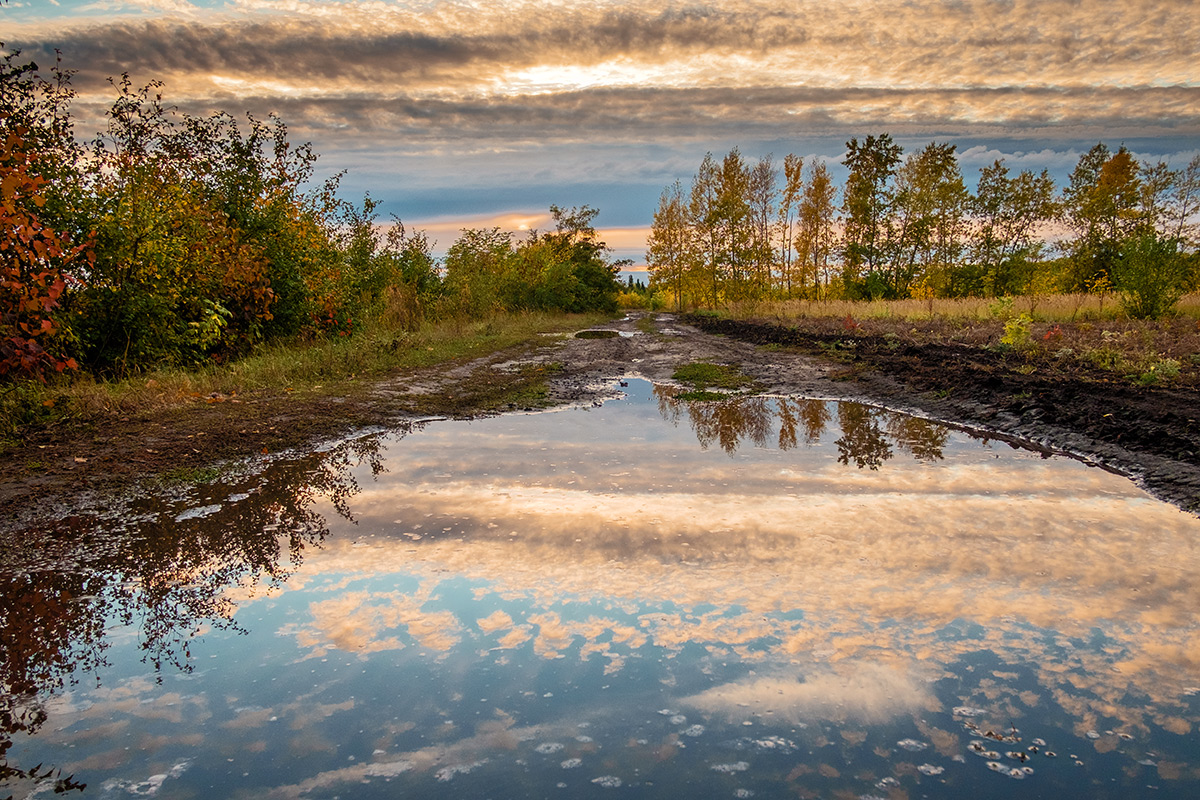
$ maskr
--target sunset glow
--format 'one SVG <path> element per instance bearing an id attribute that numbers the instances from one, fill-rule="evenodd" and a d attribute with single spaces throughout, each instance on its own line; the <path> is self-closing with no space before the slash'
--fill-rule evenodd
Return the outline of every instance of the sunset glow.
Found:
<path id="1" fill-rule="evenodd" d="M 0 9 L 6 45 L 46 66 L 60 50 L 65 68 L 74 70 L 80 118 L 97 130 L 112 92 L 106 78 L 128 72 L 136 83 L 163 80 L 165 100 L 188 112 L 278 113 L 298 141 L 312 140 L 326 174 L 348 169 L 343 185 L 351 193 L 369 191 L 411 227 L 465 228 L 469 220 L 544 215 L 549 204 L 597 206 L 600 227 L 646 228 L 662 186 L 690 178 L 703 154 L 737 146 L 749 157 L 790 152 L 837 162 L 849 137 L 887 131 L 909 150 L 935 140 L 955 143 L 966 178 L 999 156 L 1010 164 L 1063 171 L 1096 141 L 1127 145 L 1137 154 L 1181 165 L 1196 153 L 1200 139 L 1199 10 L 1188 2 L 920 2 L 786 3 L 744 0 L 715 7 L 682 2 L 499 3 L 270 0 L 63 0 L 55 4 L 12 3 Z"/>

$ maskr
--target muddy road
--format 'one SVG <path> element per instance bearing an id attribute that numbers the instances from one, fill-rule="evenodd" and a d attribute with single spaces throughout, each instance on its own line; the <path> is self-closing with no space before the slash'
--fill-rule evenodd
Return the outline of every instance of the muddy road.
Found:
<path id="1" fill-rule="evenodd" d="M 75 498 L 120 490 L 147 476 L 167 475 L 178 482 L 201 478 L 214 464 L 289 451 L 365 428 L 393 426 L 432 416 L 461 418 L 562 405 L 598 403 L 615 391 L 614 379 L 630 375 L 668 384 L 678 366 L 698 361 L 735 365 L 762 393 L 862 401 L 1033 444 L 1050 452 L 1065 452 L 1131 477 L 1157 496 L 1195 512 L 1200 508 L 1200 432 L 1195 394 L 1119 390 L 1057 380 L 1036 384 L 1036 376 L 1010 375 L 979 362 L 979 353 L 953 353 L 931 347 L 882 348 L 863 342 L 852 359 L 822 357 L 820 341 L 776 326 L 635 312 L 607 325 L 599 338 L 551 335 L 517 350 L 362 384 L 343 396 L 290 393 L 203 399 L 171 410 L 97 420 L 65 428 L 33 432 L 3 456 L 6 462 L 0 485 L 0 527 L 71 507 Z"/>

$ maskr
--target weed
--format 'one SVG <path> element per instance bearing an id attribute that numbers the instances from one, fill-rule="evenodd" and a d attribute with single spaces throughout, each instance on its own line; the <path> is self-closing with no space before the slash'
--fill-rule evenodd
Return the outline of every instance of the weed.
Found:
<path id="1" fill-rule="evenodd" d="M 1009 320 L 1013 315 L 1013 307 L 1014 303 L 1013 298 L 1008 296 L 998 298 L 987 306 L 988 313 L 991 318 L 998 320 Z"/>
<path id="2" fill-rule="evenodd" d="M 1083 356 L 1098 368 L 1109 370 L 1117 370 L 1123 365 L 1124 359 L 1120 351 L 1110 346 L 1106 346 L 1089 350 Z"/>
<path id="3" fill-rule="evenodd" d="M 1147 386 L 1170 382 L 1179 377 L 1181 365 L 1179 361 L 1167 358 L 1157 360 L 1150 364 L 1147 369 L 1137 376 L 1137 382 L 1143 386 Z"/>
<path id="4" fill-rule="evenodd" d="M 1026 313 L 1008 319 L 1005 323 L 1005 332 L 1001 339 L 1001 344 L 1018 351 L 1028 350 L 1032 344 L 1032 320 Z"/>

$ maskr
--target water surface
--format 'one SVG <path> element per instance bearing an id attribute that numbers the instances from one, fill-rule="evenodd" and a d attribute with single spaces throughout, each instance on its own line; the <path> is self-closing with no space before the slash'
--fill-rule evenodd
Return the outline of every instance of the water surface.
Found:
<path id="1" fill-rule="evenodd" d="M 1200 607 L 1200 523 L 1108 472 L 858 404 L 765 397 L 687 404 L 642 381 L 630 381 L 626 397 L 597 408 L 422 425 L 412 431 L 368 436 L 270 464 L 242 466 L 203 486 L 160 490 L 22 533 L 3 555 L 4 715 L 9 765 L 27 772 L 38 763 L 85 784 L 84 797 L 774 797 L 1193 797 L 1200 791 L 1200 640 L 1193 612 Z M 10 792 L 50 792 L 51 780 L 12 779 Z"/>

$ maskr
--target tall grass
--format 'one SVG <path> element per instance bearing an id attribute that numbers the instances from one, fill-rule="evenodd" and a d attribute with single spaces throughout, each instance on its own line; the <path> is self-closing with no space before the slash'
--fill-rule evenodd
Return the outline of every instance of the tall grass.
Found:
<path id="1" fill-rule="evenodd" d="M 187 369 L 163 368 L 109 383 L 84 375 L 46 386 L 29 381 L 0 389 L 0 437 L 11 437 L 29 425 L 92 419 L 111 415 L 128 416 L 176 406 L 210 396 L 295 393 L 334 394 L 349 392 L 356 382 L 409 369 L 427 367 L 464 358 L 477 357 L 532 341 L 541 334 L 583 329 L 610 318 L 602 314 L 578 315 L 533 312 L 497 315 L 479 319 L 458 318 L 425 323 L 412 332 L 378 325 L 354 336 L 267 345 L 254 354 L 230 364 Z"/>
<path id="2" fill-rule="evenodd" d="M 1126 315 L 1118 296 L 1078 293 L 1072 294 L 1031 295 L 1002 299 L 990 298 L 918 299 L 861 301 L 837 300 L 792 300 L 771 302 L 763 301 L 733 304 L 727 309 L 730 315 L 736 317 L 774 317 L 781 320 L 830 317 L 843 318 L 848 315 L 856 319 L 892 319 L 914 321 L 935 319 L 956 320 L 981 320 L 1003 318 L 1009 315 L 1027 314 L 1035 321 L 1054 323 L 1125 319 Z M 1174 310 L 1177 315 L 1200 319 L 1200 292 L 1183 296 Z"/>

